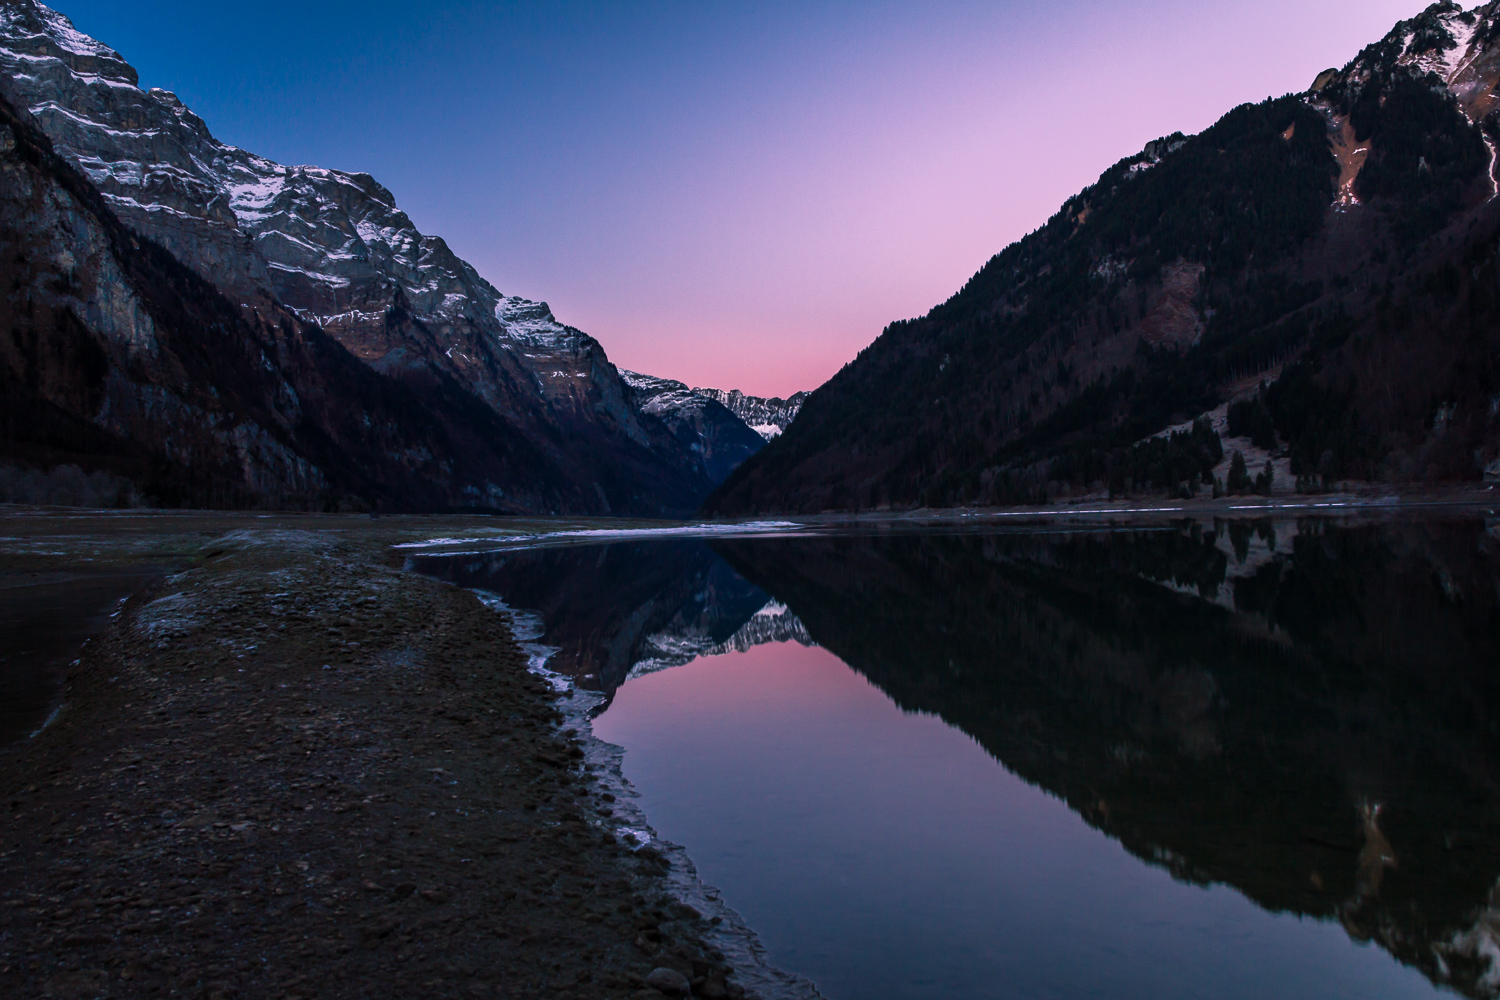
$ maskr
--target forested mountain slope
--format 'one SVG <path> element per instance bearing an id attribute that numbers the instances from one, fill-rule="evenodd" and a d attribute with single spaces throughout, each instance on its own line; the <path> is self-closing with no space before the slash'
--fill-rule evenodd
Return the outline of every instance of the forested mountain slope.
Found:
<path id="1" fill-rule="evenodd" d="M 1494 174 L 1500 53 L 1500 3 L 1469 11 L 1445 2 L 1400 25 L 1343 69 L 1321 73 L 1309 92 L 1236 108 L 1200 136 L 1169 135 L 1113 166 L 1036 231 L 992 258 L 958 293 L 920 319 L 895 323 L 806 402 L 795 423 L 726 481 L 708 502 L 710 511 L 727 513 L 1031 502 L 1065 493 L 1207 490 L 1226 452 L 1220 431 L 1252 436 L 1282 460 L 1303 489 L 1344 480 L 1473 480 L 1500 468 L 1500 271 L 1495 263 L 1500 217 Z"/>

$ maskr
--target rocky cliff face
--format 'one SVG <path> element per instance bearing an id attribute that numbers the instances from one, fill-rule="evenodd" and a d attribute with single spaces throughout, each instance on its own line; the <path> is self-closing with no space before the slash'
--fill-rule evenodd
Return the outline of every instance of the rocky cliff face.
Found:
<path id="1" fill-rule="evenodd" d="M 498 416 L 450 384 L 423 398 L 358 361 L 334 340 L 272 302 L 250 311 L 236 304 L 162 248 L 123 226 L 94 186 L 57 153 L 29 115 L 0 98 L 0 266 L 9 290 L 0 303 L 0 459 L 44 468 L 70 464 L 128 480 L 154 502 L 203 506 L 336 506 L 546 508 L 566 504 L 545 458 L 509 431 Z"/>
<path id="2" fill-rule="evenodd" d="M 204 122 L 168 91 L 139 89 L 136 72 L 112 49 L 77 32 L 63 16 L 31 0 L 0 2 L 0 87 L 13 103 L 29 109 L 56 147 L 98 190 L 109 209 L 131 230 L 154 241 L 227 296 L 248 323 L 269 322 L 282 310 L 327 333 L 363 363 L 428 400 L 456 390 L 471 396 L 538 455 L 562 510 L 593 513 L 687 513 L 712 486 L 702 462 L 656 419 L 639 411 L 597 341 L 556 321 L 545 304 L 502 295 L 436 237 L 421 234 L 370 175 L 318 168 L 285 166 L 216 141 Z"/>
<path id="3" fill-rule="evenodd" d="M 919 320 L 893 324 L 857 359 L 811 396 L 788 431 L 730 477 L 707 506 L 724 513 L 1035 502 L 1061 494 L 1207 491 L 1226 451 L 1213 438 L 1218 407 L 1260 420 L 1261 446 L 1276 459 L 1280 482 L 1312 491 L 1346 480 L 1471 480 L 1500 471 L 1500 268 L 1495 261 L 1500 219 L 1495 170 L 1500 74 L 1500 4 L 1469 10 L 1443 2 L 1397 27 L 1344 68 L 1320 74 L 1309 92 L 1235 109 L 1200 136 L 1169 135 L 1110 168 L 1039 230 L 995 256 L 958 293 Z"/>
<path id="4" fill-rule="evenodd" d="M 679 382 L 622 370 L 620 374 L 631 390 L 634 405 L 643 412 L 659 418 L 693 454 L 700 456 L 709 476 L 716 485 L 724 481 L 731 472 L 764 446 L 765 439 L 743 419 L 716 400 Z"/>

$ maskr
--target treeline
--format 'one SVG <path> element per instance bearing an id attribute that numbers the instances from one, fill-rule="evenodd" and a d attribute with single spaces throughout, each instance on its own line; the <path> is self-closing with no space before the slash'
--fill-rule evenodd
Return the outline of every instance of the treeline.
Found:
<path id="1" fill-rule="evenodd" d="M 1225 457 L 1222 442 L 1207 419 L 1198 419 L 1190 428 L 1155 437 L 1126 448 L 1078 450 L 1061 455 L 1049 469 L 1048 478 L 1061 482 L 1086 483 L 1107 482 L 1113 496 L 1156 489 L 1191 495 L 1214 485 L 1213 470 Z"/>
<path id="2" fill-rule="evenodd" d="M 25 469 L 10 465 L 0 465 L 0 503 L 11 504 L 97 508 L 126 508 L 146 506 L 146 501 L 130 480 L 101 470 L 86 472 L 77 465 L 67 464 L 49 470 Z"/>

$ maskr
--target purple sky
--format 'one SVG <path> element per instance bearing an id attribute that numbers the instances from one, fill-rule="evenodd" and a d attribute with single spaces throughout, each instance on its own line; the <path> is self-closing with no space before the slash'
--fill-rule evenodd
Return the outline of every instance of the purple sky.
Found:
<path id="1" fill-rule="evenodd" d="M 223 139 L 279 160 L 370 172 L 391 189 L 422 231 L 442 236 L 504 292 L 549 301 L 560 319 L 598 336 L 616 364 L 690 383 L 779 395 L 821 384 L 893 320 L 922 314 L 957 290 L 990 256 L 1040 223 L 1109 165 L 1170 131 L 1198 132 L 1236 104 L 1306 88 L 1319 70 L 1342 63 L 1424 5 L 1420 0 L 1133 0 L 1077 0 L 1054 3 L 684 2 L 501 4 L 265 0 L 250 6 L 157 0 L 148 9 L 114 0 L 54 0 L 81 28 L 120 50 L 150 85 L 176 90 Z"/>

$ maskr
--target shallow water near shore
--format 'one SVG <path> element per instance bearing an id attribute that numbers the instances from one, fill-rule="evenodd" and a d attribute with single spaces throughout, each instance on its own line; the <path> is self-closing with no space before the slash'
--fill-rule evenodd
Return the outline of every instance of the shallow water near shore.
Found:
<path id="1" fill-rule="evenodd" d="M 0 574 L 0 750 L 37 732 L 57 711 L 70 663 L 90 637 L 100 632 L 127 598 L 166 571 L 153 566 L 139 566 L 100 571 L 85 567 L 64 571 Z"/>
<path id="2" fill-rule="evenodd" d="M 1500 997 L 1500 567 L 1500 530 L 1483 510 L 1457 515 L 1376 519 L 1197 520 L 1143 527 L 871 534 L 647 542 L 415 558 L 422 571 L 493 593 L 539 616 L 550 667 L 605 695 L 594 733 L 625 748 L 624 772 L 657 834 L 686 848 L 700 873 L 759 935 L 775 965 L 813 980 L 827 998 L 1048 997 Z"/>

